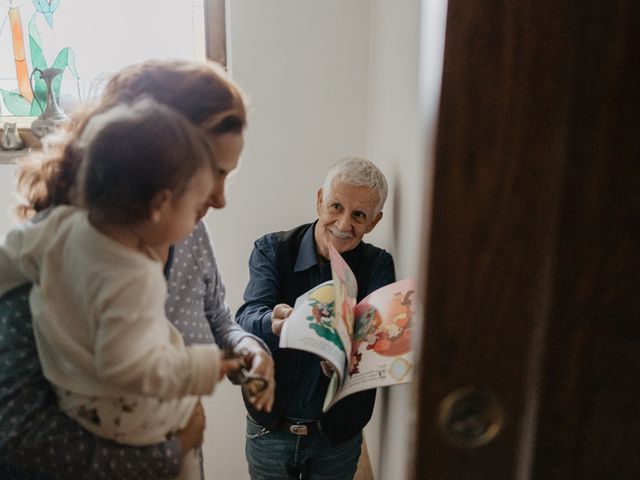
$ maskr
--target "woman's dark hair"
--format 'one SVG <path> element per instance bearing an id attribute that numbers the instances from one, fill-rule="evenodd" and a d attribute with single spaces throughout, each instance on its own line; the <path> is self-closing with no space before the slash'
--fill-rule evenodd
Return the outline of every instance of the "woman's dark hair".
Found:
<path id="1" fill-rule="evenodd" d="M 212 136 L 234 133 L 241 134 L 246 124 L 246 108 L 243 94 L 219 64 L 212 62 L 199 62 L 175 60 L 152 60 L 126 67 L 111 78 L 101 99 L 74 112 L 72 120 L 64 130 L 50 140 L 50 146 L 22 163 L 18 171 L 18 192 L 23 200 L 16 210 L 19 217 L 25 219 L 40 211 L 55 205 L 78 203 L 76 179 L 82 155 L 78 140 L 91 117 L 121 104 L 130 104 L 143 97 L 149 97 L 180 112 L 188 119 Z"/>

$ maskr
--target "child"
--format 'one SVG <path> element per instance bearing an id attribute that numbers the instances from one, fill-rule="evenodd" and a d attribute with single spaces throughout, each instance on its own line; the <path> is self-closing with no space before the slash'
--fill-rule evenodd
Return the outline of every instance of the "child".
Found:
<path id="1" fill-rule="evenodd" d="M 211 394 L 215 384 L 227 370 L 237 368 L 237 361 L 222 361 L 216 345 L 197 345 L 186 348 L 181 336 L 165 317 L 164 306 L 167 289 L 163 272 L 164 259 L 156 252 L 190 234 L 214 187 L 214 156 L 205 134 L 176 111 L 149 100 L 141 100 L 131 106 L 118 106 L 91 119 L 80 138 L 84 153 L 77 188 L 86 211 L 68 206 L 56 207 L 39 223 L 10 232 L 0 251 L 0 294 L 29 280 L 34 283 L 30 297 L 37 347 L 46 378 L 53 384 L 61 408 L 90 432 L 124 444 L 141 445 L 162 441 L 168 433 L 184 426 L 202 394 Z M 181 478 L 200 476 L 196 458 L 184 462 Z"/>

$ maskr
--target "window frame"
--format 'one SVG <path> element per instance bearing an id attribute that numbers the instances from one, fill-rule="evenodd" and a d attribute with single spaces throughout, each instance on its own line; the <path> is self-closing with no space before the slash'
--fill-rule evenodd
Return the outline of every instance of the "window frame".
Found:
<path id="1" fill-rule="evenodd" d="M 204 0 L 205 42 L 205 51 L 207 59 L 218 62 L 226 68 L 227 64 L 226 20 L 226 0 Z"/>

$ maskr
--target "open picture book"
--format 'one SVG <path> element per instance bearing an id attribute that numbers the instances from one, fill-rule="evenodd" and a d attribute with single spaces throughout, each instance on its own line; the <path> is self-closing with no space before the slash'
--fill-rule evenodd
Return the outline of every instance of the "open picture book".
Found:
<path id="1" fill-rule="evenodd" d="M 398 281 L 378 289 L 356 304 L 357 286 L 354 274 L 339 253 L 330 244 L 330 258 L 332 279 L 313 288 L 297 299 L 292 313 L 283 326 L 279 344 L 281 348 L 292 348 L 314 353 L 331 364 L 334 370 L 323 406 L 325 412 L 339 400 L 357 391 L 409 382 L 412 376 L 413 360 L 411 337 L 414 321 L 415 279 L 410 278 Z"/>

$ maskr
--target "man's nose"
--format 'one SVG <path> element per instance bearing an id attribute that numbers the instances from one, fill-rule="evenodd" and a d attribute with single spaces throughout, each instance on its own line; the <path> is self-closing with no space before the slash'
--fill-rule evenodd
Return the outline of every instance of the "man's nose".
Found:
<path id="1" fill-rule="evenodd" d="M 349 215 L 345 212 L 340 215 L 339 216 L 336 222 L 336 224 L 339 229 L 343 231 L 349 231 L 351 227 L 351 220 Z"/>

